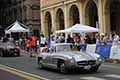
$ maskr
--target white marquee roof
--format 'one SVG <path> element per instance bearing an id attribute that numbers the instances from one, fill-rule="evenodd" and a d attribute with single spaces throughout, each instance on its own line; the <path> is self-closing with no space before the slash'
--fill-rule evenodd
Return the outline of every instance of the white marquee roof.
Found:
<path id="1" fill-rule="evenodd" d="M 5 33 L 18 32 L 29 32 L 30 31 L 28 27 L 22 24 L 17 21 L 15 22 L 5 29 Z"/>
<path id="2" fill-rule="evenodd" d="M 100 29 L 89 26 L 81 24 L 76 24 L 71 27 L 63 30 L 59 30 L 55 32 L 58 33 L 77 33 L 86 32 L 84 33 L 89 32 L 99 32 L 99 30 Z"/>

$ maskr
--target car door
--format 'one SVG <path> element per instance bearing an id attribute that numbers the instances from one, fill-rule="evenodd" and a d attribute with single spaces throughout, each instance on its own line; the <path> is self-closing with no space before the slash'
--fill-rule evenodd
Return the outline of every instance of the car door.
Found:
<path id="1" fill-rule="evenodd" d="M 47 56 L 48 65 L 52 68 L 56 68 L 55 60 L 54 57 L 56 52 L 55 51 L 55 47 L 52 47 L 49 53 L 49 56 Z"/>
<path id="2" fill-rule="evenodd" d="M 46 67 L 51 67 L 52 65 L 52 52 L 50 51 L 48 52 L 46 52 L 43 57 L 43 62 L 44 62 Z"/>
<path id="3" fill-rule="evenodd" d="M 51 63 L 53 68 L 57 68 L 57 63 L 58 59 L 55 57 L 57 56 L 56 51 L 56 47 L 53 47 L 53 52 L 51 54 Z"/>

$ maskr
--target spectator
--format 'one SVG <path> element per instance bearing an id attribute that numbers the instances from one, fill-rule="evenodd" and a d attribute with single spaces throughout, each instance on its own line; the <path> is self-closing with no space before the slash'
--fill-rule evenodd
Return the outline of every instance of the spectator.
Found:
<path id="1" fill-rule="evenodd" d="M 14 42 L 14 38 L 10 35 L 9 40 L 10 42 Z"/>
<path id="2" fill-rule="evenodd" d="M 73 37 L 72 39 L 70 35 L 68 35 L 67 39 L 67 43 L 73 43 Z"/>
<path id="3" fill-rule="evenodd" d="M 43 34 L 42 36 L 41 34 L 40 41 L 40 45 L 41 47 L 45 47 L 46 39 Z"/>
<path id="4" fill-rule="evenodd" d="M 58 37 L 60 41 L 60 43 L 64 43 L 65 42 L 65 38 L 63 34 L 59 34 L 61 35 Z"/>
<path id="5" fill-rule="evenodd" d="M 103 44 L 104 46 L 104 38 L 105 34 L 103 33 L 101 33 L 100 38 L 100 44 Z"/>
<path id="6" fill-rule="evenodd" d="M 27 39 L 26 44 L 26 48 L 28 52 L 30 51 L 31 47 L 30 40 L 32 39 L 28 38 Z"/>
<path id="7" fill-rule="evenodd" d="M 106 32 L 103 39 L 105 45 L 106 43 L 107 45 L 108 40 L 108 36 Z"/>
<path id="8" fill-rule="evenodd" d="M 98 44 L 100 41 L 100 33 L 97 33 L 95 36 L 96 40 L 96 44 Z"/>
<path id="9" fill-rule="evenodd" d="M 85 36 L 86 40 L 85 38 L 85 43 L 91 44 L 91 40 L 89 35 L 87 33 Z"/>
<path id="10" fill-rule="evenodd" d="M 7 36 L 5 35 L 3 38 L 3 42 L 7 42 L 8 40 Z"/>
<path id="11" fill-rule="evenodd" d="M 30 42 L 31 47 L 32 51 L 31 53 L 31 57 L 35 57 L 35 53 L 37 53 L 37 37 L 33 35 Z"/>
<path id="12" fill-rule="evenodd" d="M 113 32 L 113 43 L 114 45 L 118 44 L 118 43 L 120 39 L 119 34 L 118 36 L 116 32 Z"/>

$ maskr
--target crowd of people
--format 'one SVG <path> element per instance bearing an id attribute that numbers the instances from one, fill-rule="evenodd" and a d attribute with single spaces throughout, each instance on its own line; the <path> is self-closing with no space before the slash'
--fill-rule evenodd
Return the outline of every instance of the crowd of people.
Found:
<path id="1" fill-rule="evenodd" d="M 103 33 L 99 34 L 101 33 L 97 33 L 93 36 L 89 35 L 86 33 L 82 34 L 80 33 L 76 33 L 68 34 L 66 38 L 65 35 L 66 34 L 61 33 L 56 35 L 56 36 L 52 34 L 51 33 L 50 37 L 45 37 L 45 36 L 44 34 L 40 34 L 40 37 L 39 38 L 35 36 L 30 37 L 32 38 L 28 38 L 26 37 L 25 39 L 25 36 L 21 37 L 22 39 L 21 41 L 20 39 L 19 41 L 20 41 L 22 46 L 23 46 L 23 44 L 24 43 L 25 46 L 23 47 L 28 51 L 30 51 L 32 48 L 36 53 L 38 48 L 47 46 L 48 47 L 51 45 L 49 44 L 60 43 L 72 43 L 74 47 L 75 47 L 79 50 L 81 50 L 83 47 L 85 51 L 85 49 L 88 43 L 89 44 L 93 44 L 97 43 L 95 44 L 100 43 L 101 45 L 105 45 L 110 41 L 114 44 L 118 44 L 118 43 L 120 39 L 118 34 L 115 33 L 117 32 L 112 32 L 112 33 L 108 35 L 109 34 L 104 33 L 106 34 Z M 23 42 L 23 43 L 22 42 L 23 39 L 24 41 Z"/>
<path id="2" fill-rule="evenodd" d="M 44 34 L 40 34 L 40 37 L 35 37 L 37 36 L 33 35 L 30 37 L 29 38 L 26 34 L 22 34 L 19 38 L 19 40 L 15 41 L 14 40 L 12 37 L 13 36 L 6 37 L 8 36 L 4 36 L 3 41 L 9 40 L 17 43 L 15 44 L 18 45 L 20 48 L 25 50 L 31 53 L 32 56 L 32 53 L 37 53 L 38 49 L 41 47 L 45 47 L 45 46 L 49 47 L 50 44 L 59 43 L 72 43 L 74 46 L 75 47 L 79 50 L 84 46 L 84 48 L 86 48 L 86 44 L 93 44 L 93 43 L 105 45 L 110 41 L 114 42 L 113 43 L 113 44 L 117 44 L 118 43 L 120 39 L 118 34 L 115 33 L 117 32 L 112 32 L 110 35 L 101 33 L 102 34 L 96 33 L 96 35 L 94 37 L 87 34 L 82 34 L 78 33 L 68 34 L 66 38 L 65 35 L 66 34 L 60 33 L 62 34 L 57 34 L 56 36 L 52 34 L 51 33 L 50 37 L 46 38 Z"/>
<path id="3" fill-rule="evenodd" d="M 103 33 L 99 34 L 98 32 L 96 35 L 96 44 L 99 44 L 97 43 L 104 45 L 105 45 L 109 42 L 112 42 L 113 45 L 117 45 L 118 44 L 120 39 L 119 35 L 115 32 L 114 31 L 110 33 L 112 34 Z"/>

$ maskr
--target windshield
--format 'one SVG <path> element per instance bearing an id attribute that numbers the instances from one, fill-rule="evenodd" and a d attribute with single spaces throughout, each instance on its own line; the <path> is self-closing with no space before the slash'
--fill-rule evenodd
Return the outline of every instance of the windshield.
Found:
<path id="1" fill-rule="evenodd" d="M 56 50 L 57 52 L 64 51 L 79 51 L 78 48 L 73 45 L 58 45 L 57 47 L 56 45 Z"/>
<path id="2" fill-rule="evenodd" d="M 57 52 L 62 51 L 71 51 L 70 45 L 60 45 L 56 46 L 56 51 L 59 51 Z"/>
<path id="3" fill-rule="evenodd" d="M 6 45 L 8 48 L 10 46 L 15 47 L 15 44 L 11 42 L 7 42 Z"/>

